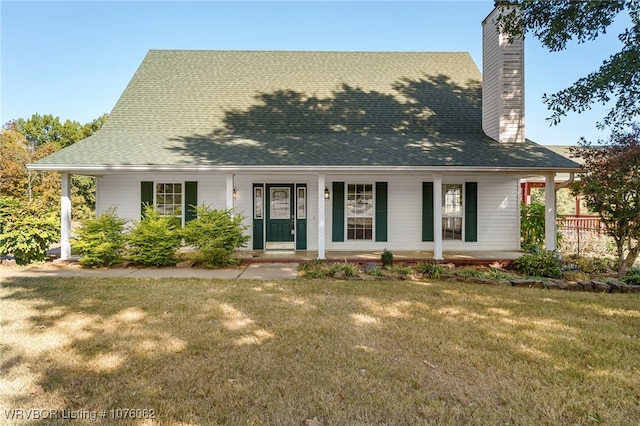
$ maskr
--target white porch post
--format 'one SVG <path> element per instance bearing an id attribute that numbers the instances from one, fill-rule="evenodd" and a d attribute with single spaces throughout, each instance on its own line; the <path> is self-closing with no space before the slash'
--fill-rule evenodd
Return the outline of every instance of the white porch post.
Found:
<path id="1" fill-rule="evenodd" d="M 233 196 L 234 186 L 234 173 L 230 173 L 226 175 L 226 208 L 229 209 L 233 209 L 234 207 L 234 200 Z"/>
<path id="2" fill-rule="evenodd" d="M 442 175 L 433 175 L 434 180 L 433 184 L 434 186 L 433 195 L 434 217 L 434 260 L 443 260 L 442 226 Z"/>
<path id="3" fill-rule="evenodd" d="M 318 174 L 317 198 L 318 206 L 318 210 L 317 214 L 318 220 L 318 259 L 322 260 L 326 258 L 325 249 L 325 205 L 326 201 L 324 197 L 324 190 L 326 186 L 325 174 Z"/>
<path id="4" fill-rule="evenodd" d="M 545 244 L 546 250 L 557 250 L 557 241 L 556 237 L 557 233 L 556 212 L 555 174 L 545 175 Z"/>
<path id="5" fill-rule="evenodd" d="M 66 173 L 61 175 L 61 252 L 60 259 L 69 259 L 71 256 L 70 233 L 71 227 L 71 175 Z"/>

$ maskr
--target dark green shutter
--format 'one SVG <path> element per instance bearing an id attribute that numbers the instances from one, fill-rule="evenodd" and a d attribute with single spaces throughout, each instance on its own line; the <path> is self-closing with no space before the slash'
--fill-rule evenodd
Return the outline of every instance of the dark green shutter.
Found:
<path id="1" fill-rule="evenodd" d="M 185 213 L 185 223 L 196 218 L 197 216 L 195 208 L 198 202 L 197 199 L 197 181 L 186 181 L 185 184 L 184 205 Z"/>
<path id="2" fill-rule="evenodd" d="M 434 242 L 434 213 L 433 194 L 434 190 L 433 186 L 433 182 L 423 182 L 422 195 L 422 241 L 429 242 Z"/>
<path id="3" fill-rule="evenodd" d="M 375 241 L 382 242 L 387 242 L 387 221 L 388 211 L 387 207 L 388 201 L 388 186 L 387 182 L 376 182 L 375 187 L 376 194 L 375 197 Z"/>
<path id="4" fill-rule="evenodd" d="M 344 220 L 345 212 L 345 186 L 344 182 L 333 182 L 332 207 L 332 241 L 337 242 L 344 242 L 345 226 Z"/>
<path id="5" fill-rule="evenodd" d="M 464 197 L 465 203 L 464 208 L 465 220 L 464 218 L 465 228 L 465 242 L 477 242 L 477 235 L 478 231 L 477 224 L 477 182 L 465 182 L 465 192 Z"/>
<path id="6" fill-rule="evenodd" d="M 152 206 L 154 203 L 153 194 L 154 196 L 154 186 L 153 182 L 149 181 L 141 181 L 141 218 L 145 217 L 144 216 L 145 208 L 148 206 Z"/>

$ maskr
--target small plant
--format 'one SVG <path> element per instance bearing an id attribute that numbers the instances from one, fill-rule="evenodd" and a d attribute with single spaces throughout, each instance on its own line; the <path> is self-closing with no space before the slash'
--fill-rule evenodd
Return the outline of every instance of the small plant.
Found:
<path id="1" fill-rule="evenodd" d="M 236 264 L 237 260 L 232 258 L 234 251 L 239 248 L 244 246 L 251 237 L 244 234 L 248 227 L 242 224 L 245 217 L 241 215 L 235 215 L 231 209 L 214 209 L 204 204 L 196 207 L 197 218 L 187 223 L 182 233 L 186 244 L 194 246 L 197 250 L 193 259 L 207 267 L 226 266 Z"/>
<path id="2" fill-rule="evenodd" d="M 386 249 L 385 248 L 381 256 L 381 260 L 382 266 L 387 268 L 392 266 L 393 264 L 393 253 L 390 251 Z"/>
<path id="3" fill-rule="evenodd" d="M 177 250 L 181 244 L 181 237 L 179 231 L 180 222 L 178 218 L 171 216 L 162 216 L 156 209 L 151 206 L 146 206 L 144 214 L 144 218 L 140 221 L 135 222 L 127 238 L 128 244 L 128 257 L 135 263 L 148 266 L 167 266 L 175 264 Z"/>
<path id="4" fill-rule="evenodd" d="M 351 263 L 345 262 L 343 263 L 333 263 L 329 269 L 329 274 L 334 274 L 338 272 L 343 272 L 348 277 L 352 277 L 357 275 L 360 269 L 359 265 Z"/>
<path id="5" fill-rule="evenodd" d="M 437 264 L 425 262 L 421 262 L 416 264 L 414 268 L 416 272 L 421 273 L 433 279 L 438 279 L 446 271 L 446 267 Z"/>
<path id="6" fill-rule="evenodd" d="M 125 247 L 125 235 L 122 233 L 127 220 L 119 218 L 115 212 L 115 207 L 111 207 L 101 214 L 92 219 L 86 219 L 81 221 L 81 225 L 76 231 L 77 237 L 71 241 L 74 249 L 77 253 L 81 255 L 79 262 L 82 266 L 95 267 L 110 266 L 122 261 Z"/>
<path id="7" fill-rule="evenodd" d="M 464 268 L 458 268 L 454 270 L 454 275 L 455 275 L 462 278 L 483 278 L 483 273 L 477 269 L 475 268 L 466 267 Z"/>
<path id="8" fill-rule="evenodd" d="M 515 269 L 520 273 L 530 276 L 536 276 L 552 278 L 560 278 L 562 275 L 561 262 L 556 252 L 552 251 L 540 251 L 536 253 L 527 253 L 517 258 L 514 262 Z"/>
<path id="9" fill-rule="evenodd" d="M 493 280 L 512 280 L 515 278 L 513 274 L 499 269 L 493 268 L 489 268 L 488 270 L 482 273 L 482 278 Z"/>
<path id="10" fill-rule="evenodd" d="M 315 261 L 301 263 L 298 267 L 298 270 L 302 277 L 312 279 L 327 278 L 330 274 L 330 270 L 327 266 L 326 262 L 319 260 Z"/>
<path id="11" fill-rule="evenodd" d="M 366 273 L 371 276 L 379 277 L 383 277 L 385 275 L 384 273 L 379 267 L 375 266 L 376 267 L 372 267 L 366 270 Z"/>
<path id="12" fill-rule="evenodd" d="M 392 266 L 387 268 L 391 273 L 393 273 L 401 275 L 407 275 L 412 274 L 413 270 L 410 266 L 406 266 L 401 264 L 399 265 Z"/>

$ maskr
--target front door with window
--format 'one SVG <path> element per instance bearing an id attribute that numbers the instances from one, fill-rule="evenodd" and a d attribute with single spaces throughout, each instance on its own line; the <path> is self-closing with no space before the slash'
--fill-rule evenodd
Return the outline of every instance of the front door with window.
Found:
<path id="1" fill-rule="evenodd" d="M 268 249 L 294 249 L 295 231 L 295 218 L 294 185 L 287 185 L 275 184 L 266 186 L 266 247 Z"/>

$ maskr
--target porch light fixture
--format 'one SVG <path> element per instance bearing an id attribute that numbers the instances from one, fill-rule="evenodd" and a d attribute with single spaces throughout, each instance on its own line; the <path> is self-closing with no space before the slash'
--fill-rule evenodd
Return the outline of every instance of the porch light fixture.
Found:
<path id="1" fill-rule="evenodd" d="M 237 200 L 238 194 L 236 188 L 234 188 L 233 191 L 233 199 L 236 200 Z"/>
<path id="2" fill-rule="evenodd" d="M 324 194 L 324 198 L 326 199 L 330 199 L 330 193 L 327 187 L 325 187 Z"/>

